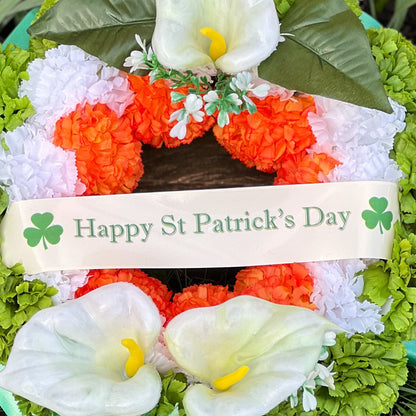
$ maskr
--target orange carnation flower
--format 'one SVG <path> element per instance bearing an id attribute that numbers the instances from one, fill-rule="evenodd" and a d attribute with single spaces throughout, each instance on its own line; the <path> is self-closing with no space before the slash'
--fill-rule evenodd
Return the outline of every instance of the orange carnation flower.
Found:
<path id="1" fill-rule="evenodd" d="M 134 284 L 150 297 L 158 308 L 161 315 L 166 316 L 169 309 L 170 301 L 172 296 L 172 292 L 168 290 L 167 286 L 163 284 L 157 279 L 150 277 L 145 273 L 138 269 L 107 269 L 102 270 L 93 270 L 89 272 L 87 284 L 77 290 L 75 294 L 75 298 L 80 297 L 93 290 L 105 285 L 118 282 L 126 282 Z"/>
<path id="2" fill-rule="evenodd" d="M 182 293 L 178 293 L 174 295 L 171 306 L 169 319 L 170 319 L 187 310 L 200 307 L 214 306 L 222 303 L 234 297 L 236 295 L 229 291 L 227 286 L 214 285 L 210 284 L 203 284 L 201 285 L 195 285 L 185 288 Z"/>
<path id="3" fill-rule="evenodd" d="M 105 105 L 99 104 L 92 106 L 86 103 L 85 107 L 78 105 L 75 111 L 68 116 L 60 119 L 56 125 L 54 144 L 63 148 L 75 151 L 79 179 L 87 186 L 84 195 L 92 195 L 122 193 L 131 193 L 136 187 L 138 182 L 143 174 L 143 166 L 141 160 L 141 143 L 134 140 L 130 121 L 125 117 L 118 118 L 116 114 Z"/>
<path id="4" fill-rule="evenodd" d="M 159 79 L 151 84 L 148 76 L 142 77 L 133 75 L 129 75 L 131 89 L 135 94 L 134 103 L 129 106 L 126 110 L 126 114 L 130 119 L 132 123 L 136 139 L 159 149 L 163 144 L 168 148 L 176 147 L 182 144 L 190 144 L 195 138 L 200 137 L 214 125 L 215 121 L 213 117 L 205 115 L 204 120 L 199 123 L 193 120 L 192 115 L 187 126 L 187 132 L 185 138 L 181 140 L 170 136 L 170 132 L 176 122 L 169 122 L 170 117 L 173 112 L 183 108 L 184 102 L 171 103 L 171 92 L 173 91 L 163 79 Z M 174 90 L 177 92 L 187 95 L 189 88 L 182 87 Z"/>
<path id="5" fill-rule="evenodd" d="M 309 125 L 307 118 L 308 113 L 315 111 L 314 99 L 310 96 L 296 97 L 296 100 L 281 101 L 279 97 L 269 96 L 262 100 L 252 97 L 258 111 L 250 115 L 246 110 L 238 115 L 230 114 L 230 123 L 222 128 L 217 125 L 213 129 L 218 141 L 233 157 L 238 159 L 250 168 L 255 166 L 258 170 L 270 173 L 276 171 L 281 161 L 289 155 L 297 154 L 314 144 L 316 140 Z"/>
<path id="6" fill-rule="evenodd" d="M 317 183 L 322 181 L 318 178 L 320 173 L 326 176 L 339 162 L 328 155 L 324 153 L 318 154 L 313 154 L 313 156 L 307 155 L 305 151 L 295 155 L 289 155 L 285 160 L 281 162 L 280 166 L 277 171 L 277 176 L 274 182 L 275 185 L 294 184 Z"/>
<path id="7" fill-rule="evenodd" d="M 249 295 L 258 297 L 277 304 L 292 305 L 315 309 L 315 305 L 309 301 L 313 290 L 313 280 L 305 266 L 296 263 L 283 265 L 256 266 L 244 269 L 237 274 L 234 292 L 237 295 Z"/>

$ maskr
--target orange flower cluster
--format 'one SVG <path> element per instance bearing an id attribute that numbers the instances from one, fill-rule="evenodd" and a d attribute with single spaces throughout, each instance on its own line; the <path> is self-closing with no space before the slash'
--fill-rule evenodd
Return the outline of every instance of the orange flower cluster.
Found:
<path id="1" fill-rule="evenodd" d="M 229 291 L 227 286 L 214 285 L 210 284 L 203 284 L 201 285 L 195 285 L 185 288 L 182 293 L 175 294 L 172 301 L 170 311 L 170 319 L 183 312 L 190 309 L 201 307 L 214 306 L 222 303 L 234 297 L 236 295 Z"/>
<path id="2" fill-rule="evenodd" d="M 170 300 L 172 296 L 172 292 L 168 290 L 167 286 L 163 284 L 157 279 L 150 277 L 145 273 L 138 269 L 104 270 L 92 270 L 88 275 L 88 280 L 87 284 L 77 290 L 75 294 L 76 298 L 80 297 L 93 290 L 105 285 L 118 282 L 124 282 L 131 283 L 138 287 L 145 293 L 150 296 L 162 315 L 167 316 L 170 306 Z"/>
<path id="3" fill-rule="evenodd" d="M 175 111 L 183 108 L 183 102 L 175 103 L 171 103 L 171 92 L 173 91 L 162 78 L 150 84 L 149 76 L 142 77 L 133 75 L 129 75 L 130 85 L 131 89 L 135 94 L 134 103 L 126 109 L 126 114 L 131 121 L 136 139 L 159 149 L 163 144 L 168 148 L 176 147 L 182 144 L 189 144 L 196 138 L 201 136 L 212 127 L 215 122 L 214 118 L 206 115 L 203 121 L 199 123 L 194 121 L 191 115 L 187 128 L 186 137 L 182 140 L 170 137 L 170 131 L 176 123 L 176 121 L 169 123 L 170 116 Z M 176 92 L 187 95 L 189 88 L 182 87 L 174 90 Z"/>
<path id="4" fill-rule="evenodd" d="M 141 143 L 134 140 L 130 121 L 125 117 L 120 118 L 104 104 L 98 104 L 92 106 L 86 103 L 85 107 L 78 105 L 75 111 L 66 117 L 61 118 L 56 124 L 54 144 L 63 148 L 75 151 L 79 179 L 85 184 L 87 189 L 84 195 L 94 195 L 132 192 L 143 174 L 143 166 L 141 160 Z"/>
<path id="5" fill-rule="evenodd" d="M 274 181 L 274 185 L 295 184 L 316 183 L 321 182 L 319 178 L 319 172 L 326 176 L 339 162 L 324 153 L 318 154 L 313 154 L 313 156 L 307 155 L 305 151 L 295 155 L 289 155 L 285 160 L 281 162 L 280 166 L 277 171 L 277 176 Z"/>
<path id="6" fill-rule="evenodd" d="M 259 170 L 270 173 L 275 172 L 279 167 L 279 163 L 290 155 L 298 154 L 316 142 L 307 118 L 308 113 L 315 111 L 314 99 L 310 96 L 304 96 L 298 97 L 294 100 L 281 101 L 279 97 L 269 96 L 262 100 L 251 98 L 257 107 L 257 112 L 250 114 L 246 111 L 242 112 L 238 115 L 230 114 L 230 124 L 222 128 L 218 126 L 214 126 L 214 133 L 219 143 L 224 146 L 229 153 L 249 167 L 255 167 Z"/>
<path id="7" fill-rule="evenodd" d="M 313 290 L 313 280 L 305 266 L 295 263 L 294 264 L 261 266 L 251 267 L 244 269 L 237 274 L 234 292 L 237 295 L 249 295 L 258 297 L 277 304 L 300 306 L 312 309 L 316 308 L 314 304 L 310 302 L 310 296 Z"/>

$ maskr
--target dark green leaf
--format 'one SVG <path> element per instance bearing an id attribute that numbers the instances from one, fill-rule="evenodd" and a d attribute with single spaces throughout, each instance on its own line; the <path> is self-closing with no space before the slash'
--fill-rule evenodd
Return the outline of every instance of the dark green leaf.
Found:
<path id="1" fill-rule="evenodd" d="M 265 61 L 259 66 L 259 76 L 289 89 L 320 95 L 363 106 L 388 112 L 392 111 L 387 99 L 378 69 L 373 58 L 366 33 L 360 22 L 347 6 L 343 0 L 297 0 L 282 21 L 281 32 L 291 34 L 295 36 L 286 36 L 285 42 L 279 44 L 276 51 Z"/>
<path id="2" fill-rule="evenodd" d="M 55 6 L 50 9 L 36 22 L 27 30 L 31 35 L 55 41 L 62 44 L 77 45 L 89 53 L 101 59 L 111 65 L 123 69 L 124 61 L 131 51 L 138 48 L 135 38 L 135 34 L 139 34 L 143 38 L 150 42 L 154 29 L 156 12 L 155 0 L 60 0 Z"/>

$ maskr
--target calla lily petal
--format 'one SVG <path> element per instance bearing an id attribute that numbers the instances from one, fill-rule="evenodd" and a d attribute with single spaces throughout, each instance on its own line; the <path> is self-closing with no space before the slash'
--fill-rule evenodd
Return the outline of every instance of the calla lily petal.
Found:
<path id="1" fill-rule="evenodd" d="M 261 416 L 276 406 L 301 387 L 319 359 L 326 332 L 332 330 L 339 331 L 338 327 L 310 310 L 293 306 L 277 305 L 251 296 L 239 296 L 215 307 L 195 309 L 183 313 L 174 318 L 167 326 L 165 336 L 168 349 L 178 364 L 191 374 L 201 380 L 205 384 L 192 386 L 185 394 L 184 403 L 188 416 L 218 416 L 231 413 L 235 416 Z M 225 391 L 218 391 L 211 386 L 215 380 L 228 374 L 245 365 L 249 367 L 249 371 L 245 377 Z"/>
<path id="2" fill-rule="evenodd" d="M 166 67 L 178 70 L 194 70 L 214 64 L 209 54 L 210 40 L 201 34 L 200 30 L 206 27 L 212 28 L 224 37 L 226 45 L 226 53 L 215 61 L 215 66 L 226 73 L 237 73 L 251 68 L 258 65 L 264 60 L 275 50 L 279 40 L 280 28 L 275 6 L 273 0 L 156 0 L 156 7 L 157 12 L 156 25 L 152 40 L 152 47 L 160 63 Z"/>
<path id="3" fill-rule="evenodd" d="M 129 379 L 125 373 L 124 366 L 129 357 L 129 351 L 120 344 L 122 339 L 133 339 L 145 354 L 150 351 L 161 330 L 161 322 L 159 312 L 149 297 L 133 285 L 126 283 L 117 283 L 102 287 L 78 299 L 39 312 L 33 316 L 17 335 L 6 367 L 0 374 L 0 386 L 54 411 L 63 416 L 136 416 L 150 411 L 158 402 L 161 390 L 160 376 L 154 366 L 145 364 Z"/>

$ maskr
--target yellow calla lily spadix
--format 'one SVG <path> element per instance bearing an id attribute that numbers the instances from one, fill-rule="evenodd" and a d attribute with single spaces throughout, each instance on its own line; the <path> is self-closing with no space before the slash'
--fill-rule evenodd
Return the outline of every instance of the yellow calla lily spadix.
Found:
<path id="1" fill-rule="evenodd" d="M 205 27 L 200 30 L 201 34 L 207 37 L 211 40 L 211 44 L 209 49 L 209 53 L 213 61 L 216 61 L 220 57 L 226 53 L 226 43 L 224 37 L 218 32 L 214 29 L 209 27 Z"/>
<path id="2" fill-rule="evenodd" d="M 238 382 L 243 379 L 248 372 L 250 367 L 246 366 L 241 366 L 240 368 L 233 372 L 225 376 L 218 378 L 214 381 L 213 386 L 218 390 L 224 391 L 229 389 L 230 387 Z"/>
<path id="3" fill-rule="evenodd" d="M 125 370 L 128 377 L 134 377 L 139 369 L 139 368 L 143 366 L 144 362 L 144 353 L 138 345 L 133 339 L 122 339 L 121 344 L 129 350 L 130 356 L 125 365 Z"/>

